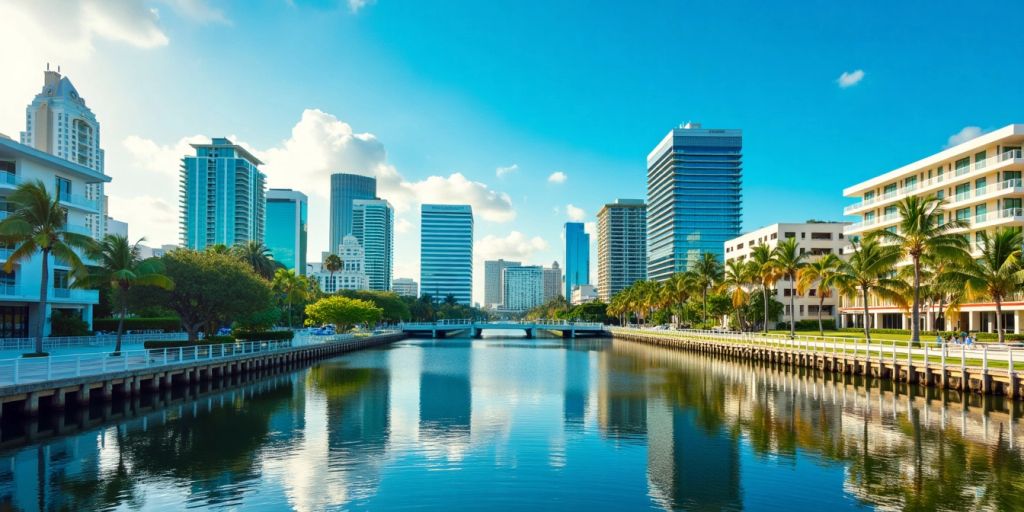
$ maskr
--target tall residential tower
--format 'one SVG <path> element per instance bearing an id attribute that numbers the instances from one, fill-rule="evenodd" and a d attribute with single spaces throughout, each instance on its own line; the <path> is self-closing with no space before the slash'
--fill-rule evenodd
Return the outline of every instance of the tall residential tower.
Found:
<path id="1" fill-rule="evenodd" d="M 420 283 L 421 295 L 430 295 L 437 301 L 444 301 L 448 295 L 452 295 L 459 304 L 468 305 L 472 304 L 473 270 L 473 213 L 470 205 L 457 205 L 423 204 L 421 208 L 421 244 Z"/>
<path id="2" fill-rule="evenodd" d="M 577 222 L 569 222 L 564 224 L 565 256 L 565 298 L 571 298 L 573 287 L 589 284 L 589 255 L 590 239 L 589 234 L 585 232 L 584 224 Z"/>
<path id="3" fill-rule="evenodd" d="M 353 201 L 357 199 L 376 199 L 376 179 L 372 177 L 346 173 L 336 173 L 331 175 L 330 186 L 330 237 L 328 251 L 332 253 L 337 252 L 345 235 L 352 233 L 352 215 Z"/>
<path id="4" fill-rule="evenodd" d="M 369 289 L 377 291 L 390 291 L 392 279 L 394 238 L 393 233 L 394 217 L 393 208 L 386 200 L 376 199 L 354 199 L 352 203 L 352 233 L 360 243 L 364 251 L 365 257 L 365 271 L 369 280 Z"/>
<path id="5" fill-rule="evenodd" d="M 633 283 L 647 278 L 646 234 L 646 206 L 642 200 L 634 199 L 618 199 L 614 202 L 604 205 L 597 215 L 598 245 L 598 292 L 601 299 L 606 302 L 613 296 Z"/>
<path id="6" fill-rule="evenodd" d="M 257 167 L 263 163 L 242 147 L 225 138 L 213 138 L 210 144 L 191 144 L 197 155 L 183 157 L 180 173 L 180 195 L 182 244 L 188 248 L 200 250 L 212 245 L 221 244 L 229 246 L 254 240 L 264 242 L 266 195 L 265 176 Z"/>
<path id="7" fill-rule="evenodd" d="M 500 306 L 504 303 L 504 269 L 510 267 L 520 267 L 522 262 L 499 259 L 497 260 L 489 260 L 484 262 L 484 308 L 496 308 Z"/>

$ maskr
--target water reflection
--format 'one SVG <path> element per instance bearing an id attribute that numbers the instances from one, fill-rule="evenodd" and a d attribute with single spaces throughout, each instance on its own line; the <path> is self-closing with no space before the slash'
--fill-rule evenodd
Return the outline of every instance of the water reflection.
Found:
<path id="1" fill-rule="evenodd" d="M 540 508 L 736 510 L 786 507 L 792 510 L 881 508 L 965 510 L 1024 510 L 1020 425 L 1015 410 L 1000 411 L 1004 403 L 960 401 L 957 396 L 916 390 L 775 369 L 624 342 L 486 338 L 406 341 L 389 348 L 354 353 L 295 373 L 204 396 L 119 421 L 0 452 L 0 510 L 66 510 L 220 508 L 298 509 L 477 509 Z"/>

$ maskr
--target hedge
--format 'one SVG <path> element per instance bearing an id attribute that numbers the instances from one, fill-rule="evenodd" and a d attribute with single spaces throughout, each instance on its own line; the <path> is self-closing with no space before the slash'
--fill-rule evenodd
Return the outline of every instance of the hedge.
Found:
<path id="1" fill-rule="evenodd" d="M 999 338 L 996 333 L 980 332 L 970 332 L 971 337 L 981 341 L 995 341 Z M 911 335 L 910 330 L 896 329 L 870 329 L 871 334 L 882 334 Z M 1009 341 L 1024 341 L 1024 334 L 1005 333 L 1005 339 Z M 934 339 L 935 331 L 927 331 L 921 330 L 921 336 L 922 340 L 930 340 Z M 951 335 L 955 335 L 959 336 L 963 331 L 940 331 L 943 337 L 947 339 Z M 845 332 L 863 333 L 863 328 L 857 328 L 849 327 L 838 330 Z"/>
<path id="2" fill-rule="evenodd" d="M 234 337 L 240 341 L 285 341 L 292 340 L 294 336 L 294 332 L 290 330 L 272 331 L 255 331 L 251 332 L 238 330 L 234 332 Z"/>
<path id="3" fill-rule="evenodd" d="M 173 348 L 219 344 L 240 342 L 259 341 L 287 341 L 292 339 L 294 334 L 292 331 L 259 331 L 251 333 L 236 333 L 236 336 L 208 336 L 193 343 L 186 340 L 154 340 L 144 342 L 144 348 L 149 349 L 154 349 Z"/>
<path id="4" fill-rule="evenodd" d="M 176 317 L 158 317 L 148 318 L 133 317 L 124 319 L 124 330 L 129 331 L 133 330 L 137 331 L 142 330 L 160 330 L 164 332 L 177 332 L 181 330 L 180 320 Z M 93 320 L 93 331 L 117 331 L 119 319 L 115 318 L 101 318 Z"/>
<path id="5" fill-rule="evenodd" d="M 819 331 L 818 321 L 815 319 L 806 319 L 795 322 L 795 331 Z M 835 326 L 834 320 L 828 319 L 822 319 L 822 326 L 824 330 L 834 330 Z M 779 322 L 776 327 L 779 330 L 789 330 L 789 321 L 785 322 Z"/>

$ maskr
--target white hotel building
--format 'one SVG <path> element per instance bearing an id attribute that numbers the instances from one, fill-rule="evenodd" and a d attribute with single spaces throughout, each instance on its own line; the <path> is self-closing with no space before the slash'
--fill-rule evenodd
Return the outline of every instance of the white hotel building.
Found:
<path id="1" fill-rule="evenodd" d="M 843 196 L 859 200 L 843 209 L 846 215 L 860 216 L 861 220 L 848 226 L 845 231 L 847 238 L 861 237 L 871 232 L 883 229 L 894 229 L 899 219 L 897 203 L 909 195 L 936 195 L 945 199 L 945 220 L 961 219 L 969 225 L 962 232 L 968 236 L 976 256 L 978 233 L 1009 226 L 1024 227 L 1024 187 L 1022 183 L 1024 135 L 1024 124 L 1015 124 L 1004 127 L 845 189 Z M 977 331 L 995 331 L 995 305 L 987 301 L 963 305 L 959 318 L 952 318 L 941 328 Z M 869 305 L 870 320 L 876 328 L 910 328 L 909 315 L 895 306 L 871 299 Z M 1024 299 L 1017 297 L 1002 304 L 1007 332 L 1020 333 L 1024 322 Z M 841 306 L 841 323 L 846 326 L 861 326 L 861 300 L 844 300 Z M 923 307 L 922 328 L 932 330 L 938 311 L 938 307 Z"/>

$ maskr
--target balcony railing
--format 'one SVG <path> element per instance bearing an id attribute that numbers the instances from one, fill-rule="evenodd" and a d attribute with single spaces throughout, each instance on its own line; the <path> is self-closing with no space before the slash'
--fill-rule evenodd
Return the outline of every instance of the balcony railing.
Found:
<path id="1" fill-rule="evenodd" d="M 6 172 L 0 172 L 0 186 L 15 186 L 21 183 L 21 178 L 14 173 Z"/>
<path id="2" fill-rule="evenodd" d="M 73 194 L 61 192 L 58 196 L 60 201 L 63 203 L 80 208 L 97 211 L 99 210 L 99 204 L 97 200 L 94 200 L 78 194 Z"/>

